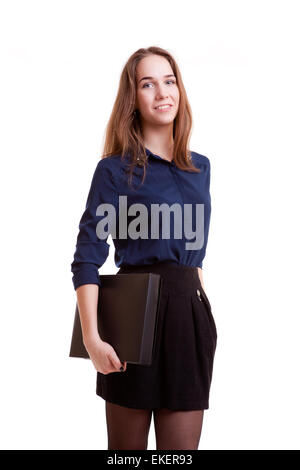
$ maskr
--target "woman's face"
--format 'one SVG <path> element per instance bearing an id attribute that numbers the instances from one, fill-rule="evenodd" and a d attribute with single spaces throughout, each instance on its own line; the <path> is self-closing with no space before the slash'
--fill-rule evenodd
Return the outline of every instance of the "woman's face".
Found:
<path id="1" fill-rule="evenodd" d="M 137 88 L 137 96 L 136 107 L 140 112 L 142 121 L 156 125 L 164 125 L 172 123 L 177 114 L 180 99 L 178 86 L 170 64 L 164 57 L 157 55 L 152 55 L 142 59 L 139 63 L 136 70 Z M 169 106 L 163 109 L 159 109 L 158 106 L 167 104 Z"/>

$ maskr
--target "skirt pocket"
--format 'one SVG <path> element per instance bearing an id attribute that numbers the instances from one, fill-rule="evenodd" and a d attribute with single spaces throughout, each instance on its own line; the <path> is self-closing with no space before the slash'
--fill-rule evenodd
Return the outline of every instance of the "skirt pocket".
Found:
<path id="1" fill-rule="evenodd" d="M 206 296 L 202 294 L 202 289 L 197 289 L 195 293 L 192 296 L 192 300 L 193 304 L 196 308 L 196 311 L 201 319 L 205 322 L 207 332 L 209 333 L 210 341 L 212 341 L 215 349 L 216 345 L 218 336 L 215 321 L 213 315 L 211 311 L 210 304 Z"/>
<path id="2" fill-rule="evenodd" d="M 200 295 L 201 301 L 205 304 L 207 315 L 209 319 L 211 325 L 215 336 L 217 340 L 218 334 L 218 333 L 215 320 L 213 315 L 212 312 L 210 302 L 202 286 L 200 286 Z"/>
<path id="3" fill-rule="evenodd" d="M 217 341 L 216 335 L 207 312 L 207 307 L 203 300 L 199 299 L 198 290 L 192 294 L 191 298 L 193 313 L 195 328 L 195 338 L 197 346 L 199 364 L 202 377 L 202 381 L 205 385 L 208 391 L 209 390 L 210 384 L 212 378 L 214 359 Z"/>

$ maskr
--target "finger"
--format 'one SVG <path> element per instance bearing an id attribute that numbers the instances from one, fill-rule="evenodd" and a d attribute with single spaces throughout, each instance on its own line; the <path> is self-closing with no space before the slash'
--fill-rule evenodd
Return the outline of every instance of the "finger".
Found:
<path id="1" fill-rule="evenodd" d="M 116 354 L 112 354 L 111 359 L 113 365 L 115 369 L 120 370 L 124 370 L 124 367 L 122 363 Z"/>

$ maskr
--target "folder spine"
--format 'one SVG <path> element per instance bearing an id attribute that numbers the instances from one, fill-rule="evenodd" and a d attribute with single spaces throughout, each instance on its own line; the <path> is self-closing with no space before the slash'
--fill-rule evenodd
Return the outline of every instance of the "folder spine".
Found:
<path id="1" fill-rule="evenodd" d="M 146 304 L 144 319 L 143 331 L 141 343 L 140 356 L 140 362 L 145 365 L 151 365 L 152 361 L 152 358 L 156 336 L 156 332 L 158 309 L 157 311 L 157 315 L 155 315 L 154 308 L 158 307 L 159 300 L 160 294 L 160 289 L 156 289 L 160 284 L 160 275 L 150 273 L 148 281 L 147 297 Z M 154 338 L 153 344 L 150 340 L 150 338 Z M 156 317 L 156 322 L 153 321 Z"/>

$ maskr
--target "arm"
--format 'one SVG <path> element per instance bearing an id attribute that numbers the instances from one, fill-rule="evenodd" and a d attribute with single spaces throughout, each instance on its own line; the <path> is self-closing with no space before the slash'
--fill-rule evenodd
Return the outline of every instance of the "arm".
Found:
<path id="1" fill-rule="evenodd" d="M 71 270 L 73 274 L 73 284 L 76 291 L 78 307 L 84 344 L 93 363 L 97 371 L 104 373 L 114 372 L 119 369 L 121 363 L 114 349 L 109 343 L 102 341 L 98 331 L 97 313 L 98 307 L 98 296 L 101 295 L 101 281 L 99 275 L 98 270 L 104 263 L 108 256 L 109 250 L 109 244 L 107 243 L 108 233 L 100 238 L 98 237 L 97 228 L 98 223 L 103 219 L 104 215 L 98 215 L 97 209 L 99 205 L 107 203 L 112 204 L 116 207 L 118 195 L 112 172 L 107 162 L 100 161 L 95 170 L 87 200 L 86 207 L 79 224 L 79 230 L 74 258 L 71 266 Z"/>
<path id="2" fill-rule="evenodd" d="M 127 362 L 121 363 L 113 347 L 108 343 L 102 340 L 98 332 L 97 317 L 97 308 L 98 302 L 99 286 L 95 284 L 84 284 L 76 289 L 77 299 L 81 325 L 84 344 L 93 363 L 96 370 L 104 374 L 119 371 L 121 366 L 125 372 L 127 368 Z"/>
<path id="3" fill-rule="evenodd" d="M 205 292 L 204 286 L 203 279 L 203 273 L 201 268 L 199 266 L 198 269 L 198 273 L 201 284 L 202 287 Z"/>
<path id="4" fill-rule="evenodd" d="M 98 269 L 105 263 L 108 256 L 110 246 L 107 242 L 108 234 L 104 239 L 100 239 L 97 235 L 97 226 L 104 216 L 97 215 L 97 209 L 100 204 L 110 203 L 116 206 L 117 195 L 115 182 L 107 164 L 100 160 L 94 173 L 87 200 L 85 209 L 79 223 L 79 232 L 77 238 L 76 248 L 71 266 L 71 270 L 73 274 L 73 282 L 75 291 L 80 285 L 95 284 L 101 287 Z"/>
<path id="5" fill-rule="evenodd" d="M 98 332 L 97 321 L 97 306 L 98 302 L 99 286 L 95 284 L 86 284 L 82 285 L 76 289 L 77 301 L 80 317 L 83 340 L 85 347 L 89 350 L 90 345 L 98 341 L 102 342 Z"/>

